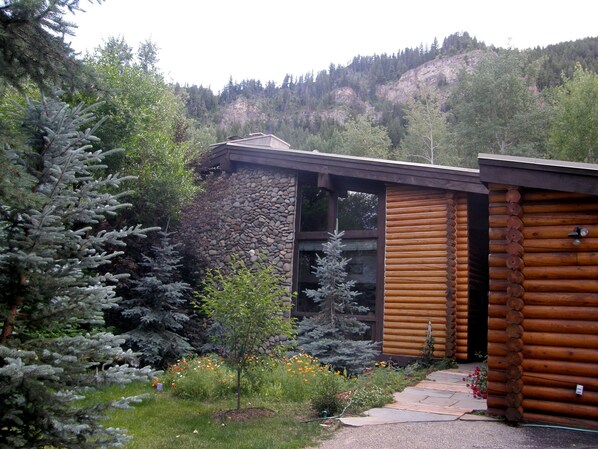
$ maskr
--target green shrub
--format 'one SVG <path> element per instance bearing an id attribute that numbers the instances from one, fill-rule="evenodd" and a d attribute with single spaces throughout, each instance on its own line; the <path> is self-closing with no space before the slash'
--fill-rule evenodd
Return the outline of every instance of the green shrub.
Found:
<path id="1" fill-rule="evenodd" d="M 329 378 L 334 376 L 329 367 L 320 363 L 317 359 L 306 354 L 298 354 L 287 360 L 279 366 L 279 372 L 284 383 L 285 387 L 285 398 L 294 401 L 311 400 L 319 391 L 319 386 Z M 339 378 L 339 373 L 336 373 L 336 377 Z"/>
<path id="2" fill-rule="evenodd" d="M 352 413 L 359 413 L 371 408 L 380 407 L 392 402 L 393 396 L 393 392 L 392 392 L 374 384 L 375 385 L 367 385 L 362 387 L 358 387 L 351 395 L 348 410 Z"/>
<path id="3" fill-rule="evenodd" d="M 356 384 L 351 392 L 348 411 L 352 413 L 359 413 L 371 408 L 380 407 L 393 401 L 393 394 L 402 390 L 409 385 L 426 377 L 427 370 L 418 364 L 411 365 L 404 368 L 397 368 L 386 362 L 378 362 L 373 368 L 368 370 L 362 375 L 357 378 Z"/>
<path id="4" fill-rule="evenodd" d="M 337 376 L 331 374 L 322 378 L 316 389 L 315 394 L 311 401 L 312 408 L 317 415 L 321 417 L 327 417 L 334 416 L 343 410 L 346 404 L 345 400 L 341 399 L 341 384 L 342 380 Z"/>
<path id="5" fill-rule="evenodd" d="M 449 369 L 458 368 L 458 364 L 455 360 L 448 358 L 444 358 L 442 359 L 437 361 L 433 364 L 433 368 L 436 370 L 442 370 Z"/>
<path id="6" fill-rule="evenodd" d="M 291 357 L 278 360 L 272 359 L 266 362 L 258 362 L 251 365 L 247 372 L 249 383 L 254 386 L 253 391 L 257 394 L 265 397 L 296 402 L 307 401 L 315 396 L 318 385 L 327 377 L 332 376 L 341 377 L 340 373 L 332 373 L 329 367 L 320 363 L 317 359 L 306 354 L 297 354 Z"/>

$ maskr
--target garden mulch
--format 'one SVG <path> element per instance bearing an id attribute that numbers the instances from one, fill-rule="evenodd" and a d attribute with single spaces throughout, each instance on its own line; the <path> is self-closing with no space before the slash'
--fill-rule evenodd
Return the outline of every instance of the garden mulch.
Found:
<path id="1" fill-rule="evenodd" d="M 234 409 L 217 412 L 212 415 L 213 419 L 223 422 L 229 421 L 234 422 L 242 422 L 260 418 L 266 418 L 275 415 L 274 411 L 266 408 L 258 407 L 250 407 L 248 408 Z"/>

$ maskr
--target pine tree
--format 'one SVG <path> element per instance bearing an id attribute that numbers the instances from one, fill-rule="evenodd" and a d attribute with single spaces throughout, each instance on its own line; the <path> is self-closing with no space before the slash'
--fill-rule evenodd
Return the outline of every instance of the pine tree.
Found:
<path id="1" fill-rule="evenodd" d="M 74 25 L 66 21 L 64 17 L 67 11 L 73 13 L 81 10 L 78 0 L 4 0 L 0 5 L 0 77 L 11 85 L 20 89 L 28 78 L 42 88 L 52 86 L 55 82 L 59 85 L 78 85 L 86 75 L 84 66 L 68 43 L 64 41 L 64 36 L 73 34 Z"/>
<path id="2" fill-rule="evenodd" d="M 319 288 L 315 290 L 310 289 L 305 291 L 306 295 L 319 305 L 320 310 L 316 315 L 304 319 L 299 325 L 297 342 L 301 349 L 336 369 L 346 369 L 352 372 L 360 372 L 367 368 L 378 354 L 377 345 L 370 341 L 355 339 L 367 332 L 367 326 L 353 315 L 367 313 L 367 307 L 358 305 L 356 299 L 360 292 L 352 291 L 355 281 L 348 280 L 347 266 L 349 259 L 342 258 L 342 237 L 345 233 L 335 230 L 323 246 L 324 257 L 318 256 L 314 273 L 319 281 Z"/>
<path id="3" fill-rule="evenodd" d="M 189 318 L 186 314 L 179 312 L 180 308 L 186 304 L 185 293 L 190 290 L 189 284 L 178 280 L 178 271 L 182 257 L 178 252 L 179 244 L 173 244 L 170 239 L 171 233 L 161 232 L 161 243 L 152 247 L 154 257 L 143 256 L 144 261 L 140 265 L 147 270 L 146 275 L 137 281 L 133 281 L 133 298 L 122 301 L 122 315 L 133 319 L 137 327 L 123 335 L 134 350 L 141 352 L 143 361 L 157 367 L 162 367 L 165 363 L 174 361 L 180 356 L 193 351 L 192 347 L 183 336 L 178 333 Z"/>
<path id="4" fill-rule="evenodd" d="M 0 448 L 36 447 L 81 448 L 118 446 L 127 440 L 123 430 L 103 427 L 100 421 L 105 411 L 114 406 L 126 407 L 133 397 L 111 404 L 84 405 L 80 401 L 84 394 L 102 385 L 126 383 L 150 375 L 149 369 L 138 370 L 126 363 L 133 354 L 122 350 L 123 339 L 103 330 L 103 314 L 106 309 L 115 305 L 117 300 L 113 283 L 122 277 L 109 271 L 110 260 L 120 254 L 127 236 L 144 236 L 144 230 L 138 226 L 115 230 L 106 225 L 106 219 L 127 205 L 120 202 L 121 194 L 115 193 L 124 179 L 117 176 L 101 176 L 106 153 L 92 148 L 95 128 L 80 130 L 95 121 L 91 109 L 80 107 L 71 108 L 58 101 L 45 98 L 40 102 L 28 101 L 22 125 L 29 139 L 23 148 L 2 148 L 3 157 L 14 170 L 8 176 L 15 176 L 14 192 L 8 196 L 4 190 L 0 199 L 0 318 L 2 325 L 0 339 Z"/>

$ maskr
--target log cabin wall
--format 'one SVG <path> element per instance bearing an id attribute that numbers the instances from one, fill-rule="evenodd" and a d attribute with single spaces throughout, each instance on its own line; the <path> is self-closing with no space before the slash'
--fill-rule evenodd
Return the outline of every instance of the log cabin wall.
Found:
<path id="1" fill-rule="evenodd" d="M 592 195 L 490 184 L 490 241 L 489 346 L 489 387 L 488 407 L 490 412 L 501 414 L 513 421 L 526 421 L 598 429 L 598 197 Z M 589 235 L 580 239 L 579 244 L 567 235 L 577 228 L 589 229 Z M 583 385 L 583 395 L 576 394 L 576 385 Z"/>
<path id="2" fill-rule="evenodd" d="M 450 357 L 465 361 L 468 357 L 468 221 L 467 195 L 436 189 L 413 188 L 401 186 L 389 186 L 386 192 L 386 233 L 383 341 L 383 354 L 388 355 L 419 357 L 424 344 L 428 322 L 432 323 L 435 348 L 434 357 Z"/>

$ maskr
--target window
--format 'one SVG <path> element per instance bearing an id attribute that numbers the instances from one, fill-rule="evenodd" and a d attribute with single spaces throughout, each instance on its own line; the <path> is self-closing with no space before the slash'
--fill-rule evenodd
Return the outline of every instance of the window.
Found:
<path id="1" fill-rule="evenodd" d="M 339 230 L 376 230 L 378 227 L 378 216 L 377 212 L 378 204 L 378 195 L 368 193 L 352 191 L 347 191 L 347 197 L 338 197 L 338 220 Z"/>
<path id="2" fill-rule="evenodd" d="M 298 279 L 296 305 L 296 312 L 318 312 L 318 307 L 305 293 L 306 288 L 314 290 L 318 288 L 318 280 L 313 272 L 317 262 L 317 256 L 323 257 L 322 248 L 323 241 L 302 241 L 299 243 L 298 256 Z"/>
<path id="3" fill-rule="evenodd" d="M 344 259 L 350 259 L 347 266 L 348 280 L 353 280 L 355 284 L 352 291 L 360 292 L 356 299 L 358 304 L 369 308 L 367 315 L 375 315 L 376 299 L 377 259 L 376 240 L 372 239 L 362 240 L 343 240 L 343 255 Z M 318 312 L 318 306 L 305 293 L 305 289 L 318 289 L 318 280 L 314 273 L 318 256 L 323 257 L 322 245 L 326 242 L 322 240 L 306 240 L 299 243 L 298 255 L 299 259 L 298 292 L 296 308 L 296 312 Z"/>
<path id="4" fill-rule="evenodd" d="M 326 231 L 328 228 L 328 219 L 329 193 L 314 186 L 303 186 L 301 190 L 301 210 L 300 231 L 310 232 L 317 231 Z"/>
<path id="5" fill-rule="evenodd" d="M 379 285 L 383 263 L 383 254 L 377 250 L 378 242 L 384 231 L 383 218 L 379 212 L 381 204 L 384 200 L 384 185 L 380 183 L 352 180 L 348 178 L 333 177 L 327 186 L 328 190 L 317 188 L 317 177 L 306 175 L 301 181 L 295 251 L 296 258 L 294 282 L 294 289 L 297 293 L 293 314 L 298 317 L 308 316 L 318 311 L 318 306 L 305 293 L 305 289 L 318 289 L 318 280 L 313 273 L 318 255 L 323 257 L 322 246 L 326 241 L 329 233 L 338 225 L 339 230 L 344 231 L 343 240 L 343 257 L 350 260 L 347 267 L 348 278 L 356 283 L 352 289 L 360 293 L 357 297 L 358 303 L 368 308 L 368 312 L 358 318 L 369 325 L 371 331 L 363 338 L 381 339 L 382 335 L 377 334 L 382 328 L 376 315 L 376 305 L 380 303 L 383 293 L 381 285 Z"/>

